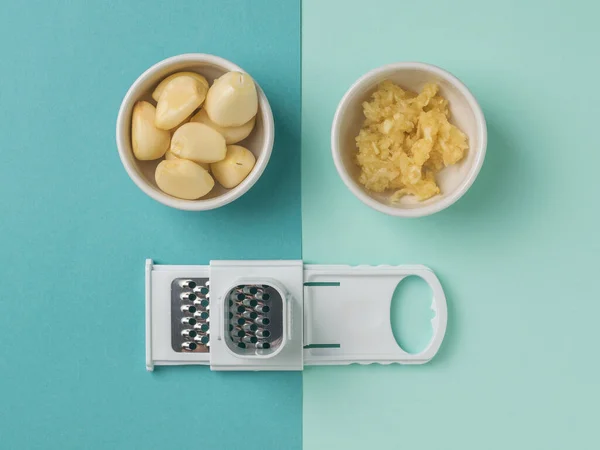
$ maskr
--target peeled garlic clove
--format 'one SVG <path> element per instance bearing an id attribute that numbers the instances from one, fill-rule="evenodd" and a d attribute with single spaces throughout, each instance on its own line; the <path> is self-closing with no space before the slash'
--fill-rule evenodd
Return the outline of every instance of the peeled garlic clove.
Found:
<path id="1" fill-rule="evenodd" d="M 154 123 L 155 115 L 155 107 L 151 104 L 145 101 L 138 101 L 134 107 L 132 117 L 132 132 L 131 136 L 132 140 L 133 153 L 138 160 L 154 160 L 162 157 L 169 147 L 170 137 L 169 132 L 155 127 Z"/>
<path id="2" fill-rule="evenodd" d="M 167 151 L 164 156 L 166 160 L 178 160 L 182 158 L 180 158 L 171 152 L 171 150 L 167 150 Z M 199 165 L 205 169 L 205 170 L 210 171 L 210 165 L 206 163 L 196 163 Z"/>
<path id="3" fill-rule="evenodd" d="M 155 125 L 159 128 L 166 130 L 170 130 L 185 121 L 193 112 L 197 108 L 204 102 L 206 94 L 204 86 L 193 77 L 185 76 L 180 76 L 171 80 L 164 88 L 158 101 L 156 109 Z"/>
<path id="4" fill-rule="evenodd" d="M 207 125 L 195 122 L 191 122 L 183 125 L 172 135 L 170 150 L 176 157 L 191 160 L 198 163 L 213 163 L 224 159 L 227 151 L 225 140 L 222 135 Z"/>
<path id="5" fill-rule="evenodd" d="M 232 188 L 240 184 L 246 178 L 253 168 L 255 164 L 255 157 L 249 150 L 241 146 L 235 145 L 227 146 L 227 154 L 224 160 L 211 164 L 211 170 L 216 180 L 225 188 Z"/>
<path id="6" fill-rule="evenodd" d="M 191 122 L 195 122 L 202 123 L 212 128 L 221 134 L 225 139 L 227 145 L 234 144 L 239 142 L 246 138 L 250 134 L 254 127 L 256 122 L 256 117 L 254 117 L 244 124 L 236 127 L 221 127 L 212 121 L 204 109 L 202 109 L 191 118 Z"/>
<path id="7" fill-rule="evenodd" d="M 224 127 L 240 126 L 245 124 L 251 120 L 257 113 L 258 109 L 258 98 L 255 84 L 252 78 L 248 74 L 239 72 L 228 72 L 216 80 L 207 93 L 205 108 L 211 120 L 218 125 Z"/>
<path id="8" fill-rule="evenodd" d="M 171 75 L 161 81 L 152 93 L 152 97 L 157 103 L 165 87 L 169 82 L 178 77 L 184 76 L 188 76 L 196 79 L 200 84 L 204 85 L 205 89 L 205 95 L 208 88 L 209 84 L 205 77 L 197 73 L 193 72 L 180 72 Z"/>
<path id="9" fill-rule="evenodd" d="M 174 160 L 165 160 L 160 162 L 156 168 L 155 179 L 158 186 L 163 192 L 178 198 L 190 200 L 201 198 L 210 192 L 214 186 L 214 180 L 208 172 L 197 164 L 191 161 L 180 159 Z"/>

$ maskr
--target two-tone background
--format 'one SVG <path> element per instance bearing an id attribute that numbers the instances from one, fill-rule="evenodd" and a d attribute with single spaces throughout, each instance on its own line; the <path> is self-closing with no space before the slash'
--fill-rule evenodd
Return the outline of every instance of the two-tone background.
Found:
<path id="1" fill-rule="evenodd" d="M 597 270 L 600 253 L 597 121 L 600 115 L 597 3 L 590 0 L 485 2 L 470 0 L 416 2 L 389 0 L 293 0 L 101 1 L 4 1 L 0 8 L 0 380 L 0 449 L 10 449 L 325 449 L 401 448 L 426 449 L 592 449 L 597 447 L 596 427 L 600 394 L 597 321 L 600 316 Z M 439 354 L 429 365 L 309 368 L 302 373 L 215 373 L 200 367 L 161 368 L 151 375 L 144 370 L 143 263 L 149 257 L 166 264 L 206 263 L 211 259 L 300 259 L 313 263 L 374 264 L 422 263 L 434 268 L 447 291 L 450 317 L 447 338 Z M 188 52 L 214 53 L 233 61 L 252 73 L 268 95 L 276 119 L 276 144 L 267 172 L 249 193 L 224 209 L 200 214 L 171 210 L 149 199 L 126 177 L 115 148 L 114 127 L 120 101 L 131 83 L 145 69 L 165 57 Z M 435 216 L 414 220 L 393 219 L 367 209 L 347 191 L 334 170 L 329 148 L 329 130 L 335 106 L 349 85 L 364 72 L 388 62 L 420 60 L 446 68 L 464 81 L 479 100 L 488 121 L 489 153 L 477 183 L 457 205 Z M 423 340 L 428 336 L 420 309 L 425 301 L 404 308 L 403 323 Z M 423 300 L 420 286 L 409 290 Z"/>

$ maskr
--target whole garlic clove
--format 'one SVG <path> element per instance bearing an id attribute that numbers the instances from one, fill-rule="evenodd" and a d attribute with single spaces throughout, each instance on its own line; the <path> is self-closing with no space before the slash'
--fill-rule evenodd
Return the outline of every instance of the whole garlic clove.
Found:
<path id="1" fill-rule="evenodd" d="M 193 72 L 178 72 L 167 77 L 161 81 L 152 93 L 152 97 L 157 103 L 164 89 L 169 82 L 178 77 L 184 76 L 188 76 L 193 78 L 197 80 L 200 84 L 204 85 L 205 89 L 205 95 L 209 88 L 209 84 L 205 77 L 197 73 Z"/>
<path id="2" fill-rule="evenodd" d="M 155 117 L 155 107 L 151 104 L 145 101 L 139 101 L 134 106 L 132 117 L 132 128 L 131 135 L 133 152 L 135 157 L 139 160 L 153 160 L 161 158 L 165 153 L 169 147 L 170 139 L 170 132 L 155 127 L 154 123 Z"/>
<path id="3" fill-rule="evenodd" d="M 177 160 L 182 159 L 175 155 L 171 150 L 167 150 L 168 151 L 164 154 L 166 160 Z M 205 170 L 210 171 L 210 165 L 206 163 L 196 163 L 199 165 L 205 169 Z"/>
<path id="4" fill-rule="evenodd" d="M 235 127 L 244 125 L 248 122 L 257 114 L 258 108 L 258 98 L 255 84 L 252 78 L 248 74 L 239 72 L 229 72 L 215 80 L 213 85 L 209 89 L 206 98 L 205 108 L 208 115 L 213 122 L 218 125 L 224 127 Z"/>
<path id="5" fill-rule="evenodd" d="M 204 102 L 206 95 L 205 87 L 194 78 L 189 76 L 179 76 L 171 80 L 164 88 L 158 101 L 156 109 L 155 125 L 159 128 L 165 130 L 173 129 L 186 120 L 193 112 L 197 108 Z"/>
<path id="6" fill-rule="evenodd" d="M 194 200 L 202 197 L 208 194 L 214 188 L 214 180 L 207 171 L 197 164 L 191 161 L 180 159 L 175 160 L 165 160 L 160 162 L 156 168 L 155 177 L 156 182 L 159 188 L 164 192 L 175 197 L 188 200 Z"/>
<path id="7" fill-rule="evenodd" d="M 251 134 L 256 122 L 256 116 L 246 123 L 240 126 L 232 127 L 222 127 L 213 122 L 208 115 L 205 109 L 202 109 L 191 118 L 191 122 L 195 122 L 202 123 L 212 128 L 221 134 L 225 139 L 227 145 L 235 144 L 243 140 Z"/>
<path id="8" fill-rule="evenodd" d="M 227 146 L 227 154 L 224 160 L 211 164 L 211 171 L 216 180 L 224 187 L 229 189 L 238 185 L 246 178 L 253 168 L 256 160 L 254 155 L 247 149 L 241 146 L 235 145 Z"/>
<path id="9" fill-rule="evenodd" d="M 225 140 L 222 135 L 210 127 L 201 123 L 191 122 L 183 125 L 172 135 L 170 150 L 176 157 L 191 160 L 198 163 L 213 163 L 224 159 L 227 151 Z"/>

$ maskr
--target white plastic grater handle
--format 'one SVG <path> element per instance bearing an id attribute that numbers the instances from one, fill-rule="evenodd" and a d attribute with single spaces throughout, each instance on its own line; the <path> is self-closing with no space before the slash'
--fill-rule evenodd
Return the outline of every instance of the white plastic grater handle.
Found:
<path id="1" fill-rule="evenodd" d="M 305 346 L 304 361 L 306 365 L 339 365 L 355 363 L 363 364 L 380 363 L 422 364 L 428 362 L 438 351 L 445 335 L 447 322 L 447 303 L 441 284 L 433 272 L 425 266 L 357 266 L 316 266 L 306 265 L 305 270 Z M 431 288 L 433 296 L 431 308 L 436 314 L 432 320 L 433 335 L 427 347 L 416 355 L 404 351 L 397 343 L 392 332 L 390 315 L 391 303 L 395 289 L 405 277 L 417 275 L 425 280 Z"/>
<path id="2" fill-rule="evenodd" d="M 431 360 L 439 350 L 445 336 L 447 325 L 447 304 L 446 297 L 440 282 L 436 275 L 430 270 L 426 268 L 423 270 L 419 270 L 419 273 L 415 273 L 427 282 L 431 289 L 433 295 L 431 308 L 435 314 L 431 321 L 433 332 L 432 338 L 428 346 L 421 352 L 415 355 L 425 361 Z"/>

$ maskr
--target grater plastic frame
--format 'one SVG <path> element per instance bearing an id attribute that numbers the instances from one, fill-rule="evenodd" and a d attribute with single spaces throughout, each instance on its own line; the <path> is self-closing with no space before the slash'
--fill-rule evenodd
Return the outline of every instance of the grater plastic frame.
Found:
<path id="1" fill-rule="evenodd" d="M 301 370 L 308 365 L 386 364 L 422 364 L 431 360 L 439 350 L 445 336 L 448 314 L 445 294 L 437 277 L 430 269 L 421 265 L 383 266 L 306 265 L 301 261 L 211 261 L 210 265 L 189 266 L 155 265 L 152 260 L 146 260 L 146 368 L 150 371 L 157 365 L 210 365 L 212 370 Z M 286 324 L 288 339 L 279 351 L 267 356 L 259 355 L 252 356 L 236 354 L 225 344 L 225 298 L 234 285 L 258 282 L 275 286 L 287 303 Z M 210 281 L 210 346 L 208 353 L 177 353 L 170 346 L 170 284 L 174 278 L 196 278 L 207 277 Z M 398 346 L 391 330 L 390 308 L 395 288 L 405 277 L 417 275 L 430 285 L 433 295 L 431 309 L 436 313 L 432 320 L 433 336 L 426 348 L 420 353 L 410 354 Z M 357 304 L 356 292 L 366 290 L 372 294 L 368 304 L 372 312 L 365 314 Z M 359 319 L 367 325 L 357 340 L 354 322 Z M 340 320 L 345 315 L 347 321 Z"/>
<path id="2" fill-rule="evenodd" d="M 439 350 L 446 332 L 447 320 L 447 306 L 445 294 L 438 279 L 430 269 L 423 265 L 385 266 L 304 265 L 304 302 L 305 344 L 304 365 L 329 365 L 368 364 L 377 363 L 422 364 L 431 360 Z M 423 351 L 415 354 L 409 353 L 400 347 L 393 335 L 390 310 L 394 292 L 400 282 L 410 276 L 419 276 L 430 286 L 432 293 L 431 308 L 435 314 L 431 321 L 433 333 L 429 343 Z M 361 323 L 361 333 L 356 333 L 355 323 Z M 365 301 L 363 292 L 368 292 L 369 298 Z M 343 312 L 344 321 L 339 320 Z"/>

